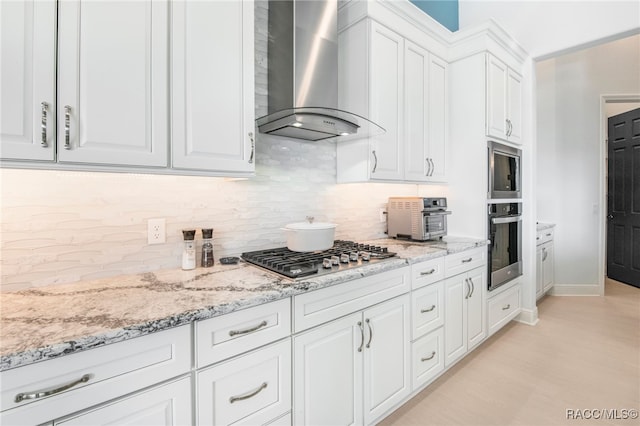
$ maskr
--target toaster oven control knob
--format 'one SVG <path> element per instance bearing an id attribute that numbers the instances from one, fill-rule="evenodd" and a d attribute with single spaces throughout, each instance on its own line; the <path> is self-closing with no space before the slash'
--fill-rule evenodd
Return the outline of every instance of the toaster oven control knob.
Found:
<path id="1" fill-rule="evenodd" d="M 358 252 L 354 252 L 356 251 L 352 252 L 351 252 L 349 256 L 350 261 L 355 262 L 359 261 L 358 260 Z"/>
<path id="2" fill-rule="evenodd" d="M 349 263 L 349 255 L 345 253 L 342 253 L 340 257 L 340 262 L 343 263 Z"/>

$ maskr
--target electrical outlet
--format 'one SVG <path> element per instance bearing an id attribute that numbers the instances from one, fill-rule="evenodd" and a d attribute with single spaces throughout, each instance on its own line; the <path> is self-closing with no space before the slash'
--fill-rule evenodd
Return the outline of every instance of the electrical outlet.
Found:
<path id="1" fill-rule="evenodd" d="M 385 209 L 384 208 L 380 208 L 379 211 L 379 221 L 382 223 L 386 222 L 386 217 L 387 213 Z"/>
<path id="2" fill-rule="evenodd" d="M 166 241 L 165 218 L 159 219 L 148 219 L 148 244 L 158 244 L 165 243 Z"/>

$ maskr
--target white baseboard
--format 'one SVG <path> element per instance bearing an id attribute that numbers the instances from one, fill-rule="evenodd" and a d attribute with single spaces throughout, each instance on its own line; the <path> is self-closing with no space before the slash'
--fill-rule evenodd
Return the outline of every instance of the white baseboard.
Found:
<path id="1" fill-rule="evenodd" d="M 598 285 L 559 285 L 555 284 L 550 290 L 547 294 L 554 296 L 602 296 L 601 289 Z"/>
<path id="2" fill-rule="evenodd" d="M 533 326 L 537 324 L 538 320 L 538 311 L 536 306 L 532 309 L 522 309 L 521 312 L 514 320 L 518 322 Z"/>

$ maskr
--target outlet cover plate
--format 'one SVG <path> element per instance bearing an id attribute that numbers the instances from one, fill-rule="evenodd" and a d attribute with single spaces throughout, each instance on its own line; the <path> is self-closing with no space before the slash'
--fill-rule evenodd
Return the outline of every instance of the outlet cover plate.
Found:
<path id="1" fill-rule="evenodd" d="M 158 219 L 148 219 L 148 244 L 161 244 L 166 242 L 166 231 L 165 226 L 166 222 L 164 218 Z"/>

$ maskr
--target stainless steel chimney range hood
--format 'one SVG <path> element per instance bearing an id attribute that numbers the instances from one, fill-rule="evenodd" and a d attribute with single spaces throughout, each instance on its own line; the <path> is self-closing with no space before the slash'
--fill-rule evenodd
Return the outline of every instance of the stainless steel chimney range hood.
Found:
<path id="1" fill-rule="evenodd" d="M 337 23 L 337 0 L 269 0 L 268 46 L 268 115 L 257 119 L 259 132 L 287 137 L 315 141 L 327 139 L 346 140 L 358 139 L 384 133 L 383 128 L 361 116 L 338 109 L 338 46 Z"/>

